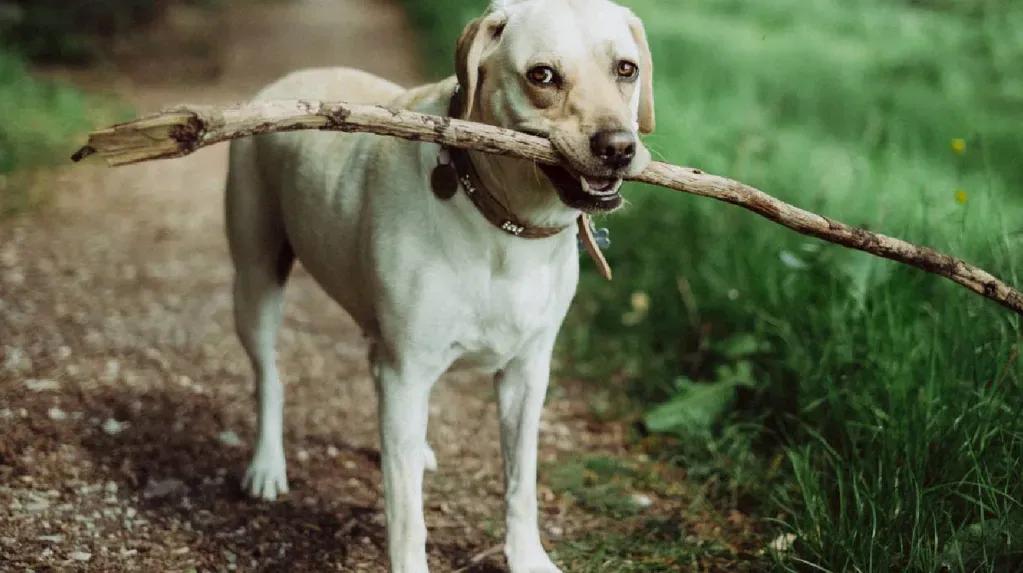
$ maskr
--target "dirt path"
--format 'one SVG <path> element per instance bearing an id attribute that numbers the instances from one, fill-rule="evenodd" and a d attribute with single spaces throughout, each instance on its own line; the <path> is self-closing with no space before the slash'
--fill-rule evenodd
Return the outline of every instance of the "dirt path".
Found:
<path id="1" fill-rule="evenodd" d="M 254 423 L 251 373 L 232 332 L 229 267 L 221 209 L 227 148 L 220 147 L 183 160 L 116 170 L 96 168 L 63 169 L 44 180 L 54 187 L 55 203 L 43 211 L 1 223 L 0 241 L 0 569 L 121 570 L 160 571 L 214 570 L 383 571 L 383 536 L 374 397 L 365 362 L 365 347 L 354 324 L 299 270 L 291 284 L 280 349 L 282 371 L 288 385 L 287 444 L 293 493 L 273 506 L 243 499 L 236 482 L 246 462 Z M 337 64 L 362 67 L 410 85 L 420 79 L 403 14 L 390 3 L 361 0 L 305 0 L 287 3 L 242 3 L 226 13 L 224 68 L 219 79 L 200 85 L 174 86 L 122 82 L 116 90 L 143 111 L 181 101 L 212 103 L 243 99 L 260 86 L 293 68 Z M 440 383 L 432 403 L 431 441 L 437 451 L 441 470 L 426 480 L 431 561 L 438 572 L 458 569 L 473 555 L 497 544 L 502 530 L 500 472 L 495 412 L 489 382 L 473 376 L 452 376 Z M 548 461 L 584 449 L 616 449 L 621 439 L 613 426 L 593 426 L 579 403 L 554 394 L 544 423 L 543 458 Z M 576 530 L 554 493 L 543 489 L 546 528 L 553 541 Z M 496 556 L 475 566 L 472 571 L 503 571 L 503 561 Z"/>

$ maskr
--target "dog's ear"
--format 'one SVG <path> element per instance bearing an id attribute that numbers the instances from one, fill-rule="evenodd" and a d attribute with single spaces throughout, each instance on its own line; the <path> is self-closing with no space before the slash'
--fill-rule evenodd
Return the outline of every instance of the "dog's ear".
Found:
<path id="1" fill-rule="evenodd" d="M 644 25 L 639 18 L 634 15 L 629 20 L 630 29 L 640 51 L 640 90 L 639 125 L 641 133 L 648 134 L 654 132 L 656 123 L 655 118 L 654 93 L 653 85 L 654 79 L 654 69 L 653 60 Z"/>
<path id="2" fill-rule="evenodd" d="M 494 46 L 500 40 L 508 17 L 503 12 L 497 11 L 486 15 L 469 23 L 463 32 L 458 42 L 456 52 L 456 72 L 462 95 L 462 104 L 461 114 L 463 119 L 468 119 L 474 106 L 480 79 L 480 69 L 482 60 L 488 49 Z"/>

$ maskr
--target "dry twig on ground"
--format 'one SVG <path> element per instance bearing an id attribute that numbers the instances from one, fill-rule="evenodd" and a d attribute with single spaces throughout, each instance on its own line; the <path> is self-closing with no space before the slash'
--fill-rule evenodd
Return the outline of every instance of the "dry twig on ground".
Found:
<path id="1" fill-rule="evenodd" d="M 76 162 L 93 154 L 105 158 L 111 166 L 183 156 L 203 147 L 238 138 L 276 132 L 306 130 L 365 132 L 512 156 L 546 164 L 560 164 L 562 158 L 547 139 L 493 126 L 379 106 L 303 101 L 261 102 L 223 108 L 186 106 L 93 133 L 88 145 L 74 155 Z M 743 183 L 690 168 L 655 162 L 633 180 L 715 199 L 737 205 L 800 233 L 899 262 L 942 276 L 1023 316 L 1023 294 L 984 270 L 955 257 L 896 238 L 854 227 L 791 205 Z"/>

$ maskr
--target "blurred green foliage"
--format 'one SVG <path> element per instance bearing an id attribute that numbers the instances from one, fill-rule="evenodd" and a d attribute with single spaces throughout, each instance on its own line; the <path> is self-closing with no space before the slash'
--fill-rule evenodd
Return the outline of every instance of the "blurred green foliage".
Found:
<path id="1" fill-rule="evenodd" d="M 152 21 L 158 14 L 164 3 L 152 0 L 92 0 L 85 2 L 69 2 L 65 0 L 7 0 L 4 20 L 0 22 L 7 47 L 17 50 L 30 59 L 37 61 L 83 63 L 93 60 L 101 52 L 104 42 L 134 25 Z"/>
<path id="2" fill-rule="evenodd" d="M 17 170 L 66 161 L 81 142 L 78 137 L 96 125 L 124 118 L 126 110 L 118 104 L 104 98 L 89 96 L 70 86 L 33 77 L 21 58 L 0 50 L 0 179 L 0 217 L 23 210 L 39 200 L 38 196 L 30 196 L 24 180 L 9 177 Z"/>
<path id="3" fill-rule="evenodd" d="M 67 87 L 37 80 L 29 75 L 22 61 L 14 56 L 0 52 L 0 133 L 0 173 L 9 173 L 17 166 L 29 165 L 42 160 L 40 151 L 68 147 L 68 137 L 91 127 L 86 119 L 87 101 L 78 91 Z"/>
<path id="4" fill-rule="evenodd" d="M 110 44 L 116 37 L 152 23 L 160 17 L 169 5 L 175 2 L 206 5 L 216 3 L 220 0 L 97 0 L 79 1 L 57 0 L 0 0 L 0 44 L 36 62 L 52 62 L 79 64 L 92 62 L 109 50 Z"/>
<path id="5" fill-rule="evenodd" d="M 778 568 L 841 571 L 1005 571 L 1007 564 L 1023 562 L 1018 541 L 1023 488 L 1023 383 L 1019 364 L 1020 318 L 934 276 L 795 234 L 731 206 L 638 186 L 626 192 L 632 204 L 603 222 L 612 228 L 615 283 L 605 283 L 589 268 L 560 342 L 561 374 L 619 388 L 652 426 L 677 437 L 673 455 L 697 477 L 715 476 L 732 485 L 730 501 L 765 515 L 783 515 L 779 529 L 797 535 L 793 551 L 779 557 Z M 1006 0 L 771 0 L 626 0 L 646 22 L 657 67 L 658 132 L 647 140 L 658 157 L 740 179 L 807 209 L 957 254 L 1021 285 L 1023 142 L 1023 3 Z M 406 1 L 440 75 L 452 72 L 452 48 L 463 24 L 483 10 L 481 0 L 450 0 L 440 4 Z M 769 463 L 781 451 L 789 468 L 765 484 Z"/>
<path id="6" fill-rule="evenodd" d="M 104 99 L 89 97 L 70 86 L 37 78 L 30 73 L 26 59 L 42 62 L 84 63 L 96 58 L 109 38 L 124 31 L 130 26 L 150 21 L 157 16 L 163 3 L 150 0 L 91 0 L 87 2 L 68 2 L 61 0 L 0 0 L 0 177 L 4 178 L 0 193 L 0 216 L 21 210 L 37 200 L 29 195 L 24 181 L 8 178 L 13 171 L 38 165 L 66 161 L 75 146 L 75 137 L 97 124 L 121 116 L 118 106 Z"/>

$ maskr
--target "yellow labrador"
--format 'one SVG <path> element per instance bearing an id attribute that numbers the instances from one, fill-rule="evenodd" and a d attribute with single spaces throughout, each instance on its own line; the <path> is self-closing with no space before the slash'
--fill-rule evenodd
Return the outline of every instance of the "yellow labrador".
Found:
<path id="1" fill-rule="evenodd" d="M 296 256 L 326 291 L 358 322 L 371 342 L 370 358 L 378 390 L 389 556 L 393 572 L 427 572 L 421 486 L 424 471 L 436 463 L 426 441 L 429 394 L 437 378 L 457 362 L 493 373 L 498 392 L 506 484 L 506 555 L 512 572 L 549 573 L 558 571 L 541 546 L 536 498 L 537 436 L 555 338 L 576 290 L 579 266 L 574 223 L 584 213 L 612 211 L 621 205 L 621 178 L 644 168 L 650 157 L 638 134 L 654 130 L 652 62 L 641 22 L 628 10 L 607 0 L 507 0 L 495 2 L 482 17 L 468 25 L 457 46 L 457 77 L 410 90 L 354 69 L 321 69 L 294 73 L 261 92 L 259 99 L 315 99 L 386 104 L 432 114 L 448 114 L 550 137 L 571 167 L 541 168 L 522 160 L 442 149 L 438 146 L 373 136 L 310 132 L 269 135 L 232 144 L 227 200 L 228 233 L 236 271 L 235 296 L 237 332 L 253 363 L 258 385 L 258 440 L 243 485 L 253 497 L 271 500 L 288 491 L 282 434 L 283 390 L 275 364 L 275 336 L 280 324 L 283 289 Z"/>

